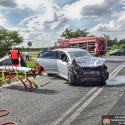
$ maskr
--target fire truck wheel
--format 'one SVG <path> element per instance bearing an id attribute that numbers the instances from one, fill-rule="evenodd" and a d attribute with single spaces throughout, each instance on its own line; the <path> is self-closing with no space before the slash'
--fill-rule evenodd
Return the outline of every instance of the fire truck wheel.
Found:
<path id="1" fill-rule="evenodd" d="M 70 85 L 75 85 L 75 77 L 74 73 L 69 71 L 68 77 L 68 81 Z"/>

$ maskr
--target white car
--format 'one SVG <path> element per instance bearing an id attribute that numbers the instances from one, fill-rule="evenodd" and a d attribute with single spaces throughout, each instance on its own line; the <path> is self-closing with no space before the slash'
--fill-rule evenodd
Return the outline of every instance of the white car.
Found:
<path id="1" fill-rule="evenodd" d="M 85 50 L 78 48 L 65 48 L 61 49 L 49 50 L 45 52 L 41 52 L 38 54 L 37 63 L 40 66 L 44 68 L 48 75 L 55 74 L 60 76 L 68 80 L 70 84 L 83 84 L 89 81 L 98 82 L 102 85 L 106 84 L 106 80 L 108 79 L 109 75 L 108 71 L 107 73 L 107 68 L 105 64 L 105 59 L 101 58 L 94 57 L 89 53 Z"/>

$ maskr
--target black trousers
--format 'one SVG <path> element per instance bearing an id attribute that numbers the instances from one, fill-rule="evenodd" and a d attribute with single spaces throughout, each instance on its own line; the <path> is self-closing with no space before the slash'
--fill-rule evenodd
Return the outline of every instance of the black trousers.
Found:
<path id="1" fill-rule="evenodd" d="M 17 59 L 11 59 L 12 64 L 19 64 L 19 60 Z"/>

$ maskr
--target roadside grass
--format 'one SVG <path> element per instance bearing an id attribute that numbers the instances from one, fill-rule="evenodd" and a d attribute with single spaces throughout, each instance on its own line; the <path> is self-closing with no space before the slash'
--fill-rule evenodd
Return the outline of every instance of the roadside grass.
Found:
<path id="1" fill-rule="evenodd" d="M 37 57 L 39 52 L 40 51 L 36 51 L 34 52 L 30 52 L 30 55 L 33 57 Z"/>
<path id="2" fill-rule="evenodd" d="M 27 51 L 29 52 L 31 57 L 37 57 L 39 52 L 40 51 L 30 51 L 32 52 Z M 25 57 L 25 52 L 24 51 L 22 52 Z"/>
<path id="3" fill-rule="evenodd" d="M 30 61 L 26 61 L 27 65 L 27 67 L 32 68 L 36 66 L 36 60 L 32 60 Z"/>
<path id="4" fill-rule="evenodd" d="M 25 62 L 27 63 L 27 67 L 31 68 L 35 67 L 37 62 L 36 61 L 34 58 L 37 58 L 39 51 L 33 51 L 29 52 L 28 50 L 29 54 L 30 52 L 31 60 Z M 26 51 L 21 52 L 23 53 L 23 57 L 25 58 L 25 53 Z"/>

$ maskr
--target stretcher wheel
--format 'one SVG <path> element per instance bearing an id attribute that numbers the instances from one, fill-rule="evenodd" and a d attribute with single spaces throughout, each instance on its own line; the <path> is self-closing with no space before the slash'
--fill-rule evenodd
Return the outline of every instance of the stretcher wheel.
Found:
<path id="1" fill-rule="evenodd" d="M 34 84 L 35 88 L 38 88 L 38 85 L 36 84 Z"/>
<path id="2" fill-rule="evenodd" d="M 7 83 L 10 84 L 12 82 L 9 80 L 7 80 Z"/>
<path id="3" fill-rule="evenodd" d="M 27 87 L 27 91 L 33 91 L 33 88 L 32 87 L 28 85 Z"/>

